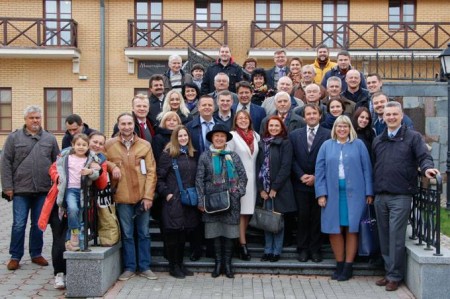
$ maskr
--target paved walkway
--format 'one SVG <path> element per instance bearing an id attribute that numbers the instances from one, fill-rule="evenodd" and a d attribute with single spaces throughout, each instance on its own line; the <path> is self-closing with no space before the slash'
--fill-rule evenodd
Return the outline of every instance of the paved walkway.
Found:
<path id="1" fill-rule="evenodd" d="M 200 273 L 182 280 L 174 279 L 166 273 L 157 273 L 160 278 L 154 282 L 141 277 L 135 277 L 126 282 L 118 282 L 105 294 L 104 298 L 194 298 L 198 299 L 205 298 L 341 298 L 349 299 L 354 298 L 415 298 L 404 284 L 395 292 L 387 293 L 382 287 L 378 287 L 373 283 L 380 277 L 356 277 L 346 282 L 340 282 L 332 281 L 327 277 L 287 275 L 261 275 L 237 274 L 234 280 L 223 277 L 212 279 L 209 273 Z M 20 264 L 20 268 L 15 271 L 7 271 L 6 266 L 10 257 L 8 253 L 12 220 L 12 204 L 5 201 L 0 200 L 0 292 L 0 298 L 64 298 L 65 291 L 53 289 L 53 283 L 54 279 L 52 266 L 42 267 L 31 263 L 28 253 L 28 229 L 27 233 L 25 255 Z M 44 233 L 45 243 L 43 255 L 50 260 L 51 236 L 50 228 Z"/>

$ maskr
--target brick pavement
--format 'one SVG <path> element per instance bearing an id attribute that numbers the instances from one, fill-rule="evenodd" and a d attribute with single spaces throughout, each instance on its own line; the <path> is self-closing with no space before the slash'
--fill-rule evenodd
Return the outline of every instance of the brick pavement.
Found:
<path id="1" fill-rule="evenodd" d="M 212 279 L 209 273 L 198 273 L 194 276 L 181 280 L 174 279 L 166 273 L 157 273 L 159 280 L 151 281 L 141 277 L 135 277 L 126 282 L 118 282 L 105 294 L 104 298 L 206 298 L 310 298 L 363 298 L 367 299 L 376 298 L 415 298 L 404 284 L 395 292 L 385 292 L 383 287 L 378 287 L 373 283 L 380 277 L 356 277 L 346 282 L 331 281 L 328 277 L 291 275 L 261 275 L 239 274 L 233 279 L 222 277 Z M 26 240 L 25 255 L 21 262 L 21 267 L 15 271 L 8 271 L 5 266 L 9 260 L 9 248 L 10 232 L 12 221 L 12 204 L 0 199 L 0 260 L 0 298 L 64 298 L 64 291 L 53 289 L 53 269 L 51 265 L 47 267 L 41 267 L 32 263 L 28 254 L 28 236 Z M 44 256 L 50 260 L 51 232 L 49 227 L 44 236 Z M 443 243 L 449 244 L 447 238 Z"/>

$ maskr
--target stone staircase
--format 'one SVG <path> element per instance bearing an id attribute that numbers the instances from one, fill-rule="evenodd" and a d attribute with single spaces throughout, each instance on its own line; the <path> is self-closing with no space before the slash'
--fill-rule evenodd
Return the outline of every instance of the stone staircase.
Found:
<path id="1" fill-rule="evenodd" d="M 270 262 L 261 262 L 260 259 L 263 254 L 264 249 L 263 245 L 264 239 L 262 232 L 249 228 L 247 233 L 248 247 L 250 253 L 253 258 L 249 261 L 244 261 L 239 258 L 237 250 L 233 258 L 234 273 L 271 274 L 276 275 L 280 274 L 293 275 L 315 275 L 328 276 L 333 273 L 335 266 L 335 261 L 329 244 L 324 244 L 322 250 L 324 260 L 320 263 L 316 263 L 309 261 L 303 264 L 297 260 L 297 254 L 295 245 L 284 247 L 280 261 L 274 263 Z M 163 256 L 163 244 L 161 234 L 156 222 L 152 221 L 150 229 L 151 236 L 152 268 L 155 271 L 168 271 L 168 262 Z M 369 262 L 369 259 L 365 257 L 357 257 L 354 266 L 354 275 L 367 276 L 380 276 L 385 273 L 381 265 L 375 265 Z M 187 242 L 184 262 L 189 269 L 195 272 L 202 272 L 207 273 L 212 272 L 214 264 L 214 259 L 203 256 L 199 261 L 192 262 L 189 258 L 190 250 Z"/>

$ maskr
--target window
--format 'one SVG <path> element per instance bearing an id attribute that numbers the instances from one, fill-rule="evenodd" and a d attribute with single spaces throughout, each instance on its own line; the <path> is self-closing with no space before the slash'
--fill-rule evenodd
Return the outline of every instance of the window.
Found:
<path id="1" fill-rule="evenodd" d="M 72 114 L 72 105 L 73 102 L 72 97 L 72 88 L 44 88 L 45 105 L 45 109 L 44 113 L 45 119 L 45 126 L 47 130 L 55 132 L 65 132 L 65 121 L 66 117 Z"/>
<path id="2" fill-rule="evenodd" d="M 161 46 L 161 27 L 159 22 L 162 18 L 162 0 L 136 0 L 135 12 L 136 28 L 136 35 L 137 46 L 150 47 L 157 47 Z"/>
<path id="3" fill-rule="evenodd" d="M 390 30 L 394 30 L 403 29 L 399 23 L 404 22 L 415 22 L 415 0 L 389 0 L 389 22 L 394 24 L 390 24 L 389 27 Z"/>
<path id="4" fill-rule="evenodd" d="M 206 28 L 217 28 L 221 27 L 221 22 L 215 23 L 211 21 L 222 21 L 222 0 L 195 0 L 195 15 L 196 21 L 209 21 L 208 23 L 197 23 L 198 26 Z"/>
<path id="5" fill-rule="evenodd" d="M 45 45 L 58 46 L 71 46 L 71 23 L 66 21 L 62 21 L 59 19 L 71 19 L 71 0 L 44 0 L 44 18 L 49 19 L 56 19 L 51 21 L 45 21 Z"/>
<path id="6" fill-rule="evenodd" d="M 269 1 L 271 0 L 255 0 L 255 21 L 262 21 L 255 24 L 261 28 L 276 28 L 280 26 L 282 8 L 281 0 Z"/>
<path id="7" fill-rule="evenodd" d="M 11 88 L 0 88 L 0 131 L 11 131 L 12 129 L 12 93 Z"/>
<path id="8" fill-rule="evenodd" d="M 323 13 L 322 20 L 325 22 L 331 21 L 336 23 L 332 24 L 324 24 L 323 27 L 324 34 L 323 35 L 323 43 L 332 48 L 344 48 L 346 47 L 344 38 L 346 34 L 343 24 L 337 22 L 347 22 L 349 18 L 348 7 L 348 0 L 323 0 Z"/>

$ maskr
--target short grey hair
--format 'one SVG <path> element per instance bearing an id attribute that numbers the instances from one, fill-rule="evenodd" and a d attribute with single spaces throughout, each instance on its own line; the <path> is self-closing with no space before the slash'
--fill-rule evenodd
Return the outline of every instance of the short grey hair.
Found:
<path id="1" fill-rule="evenodd" d="M 279 98 L 283 96 L 288 98 L 290 101 L 290 97 L 289 93 L 282 91 L 279 92 L 275 94 L 277 95 L 274 96 L 274 100 L 275 104 L 277 102 Z"/>
<path id="2" fill-rule="evenodd" d="M 339 83 L 339 85 L 342 89 L 342 81 L 339 77 L 335 76 L 332 76 L 328 78 L 327 81 L 327 89 L 329 86 L 330 82 L 334 81 Z"/>
<path id="3" fill-rule="evenodd" d="M 302 72 L 307 70 L 308 69 L 312 71 L 312 73 L 316 74 L 316 72 L 314 66 L 310 64 L 306 64 L 308 65 L 304 65 L 301 70 Z"/>
<path id="4" fill-rule="evenodd" d="M 168 61 L 170 64 L 173 60 L 178 59 L 182 62 L 182 59 L 180 55 L 174 54 L 170 56 L 169 57 Z"/>
<path id="5" fill-rule="evenodd" d="M 229 77 L 226 73 L 222 72 L 219 72 L 214 78 L 214 82 L 216 82 L 219 76 L 226 76 L 226 77 L 229 84 Z"/>
<path id="6" fill-rule="evenodd" d="M 42 115 L 42 110 L 39 106 L 35 105 L 30 105 L 25 108 L 23 112 L 25 118 L 28 114 L 33 113 L 38 113 Z"/>
<path id="7" fill-rule="evenodd" d="M 400 103 L 396 101 L 388 101 L 385 105 L 384 107 L 387 108 L 395 107 L 399 109 L 403 113 L 402 107 Z"/>

